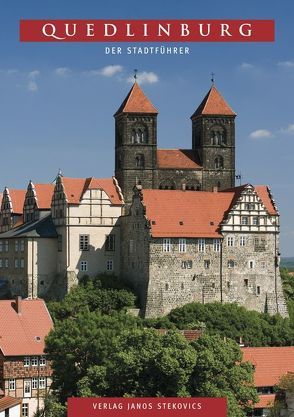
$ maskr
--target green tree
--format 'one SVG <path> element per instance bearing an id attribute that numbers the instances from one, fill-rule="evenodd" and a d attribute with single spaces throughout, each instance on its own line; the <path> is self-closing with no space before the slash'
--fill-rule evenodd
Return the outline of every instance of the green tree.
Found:
<path id="1" fill-rule="evenodd" d="M 53 380 L 52 387 L 56 392 L 62 404 L 68 397 L 77 395 L 77 383 L 86 375 L 89 368 L 94 365 L 102 365 L 108 361 L 113 349 L 115 339 L 125 328 L 136 328 L 138 321 L 134 318 L 122 313 L 115 313 L 112 315 L 103 315 L 99 312 L 89 312 L 85 311 L 77 315 L 76 319 L 70 318 L 57 322 L 54 328 L 49 334 L 46 339 L 46 351 L 52 361 L 53 375 Z"/>
<path id="2" fill-rule="evenodd" d="M 242 352 L 238 345 L 233 341 L 229 339 L 225 340 L 219 336 L 212 336 L 206 335 L 191 343 L 196 353 L 196 363 L 190 381 L 190 392 L 192 396 L 227 397 L 228 405 L 228 417 L 244 417 L 248 411 L 252 410 L 252 405 L 257 402 L 257 394 L 253 382 L 253 369 L 251 364 L 241 362 L 242 358 Z"/>

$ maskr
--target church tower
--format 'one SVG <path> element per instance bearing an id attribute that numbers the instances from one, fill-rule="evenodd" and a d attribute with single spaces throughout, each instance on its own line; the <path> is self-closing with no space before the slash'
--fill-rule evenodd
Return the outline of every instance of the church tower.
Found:
<path id="1" fill-rule="evenodd" d="M 198 154 L 199 159 L 203 169 L 203 179 L 202 190 L 211 191 L 216 187 L 221 190 L 233 187 L 235 186 L 235 119 L 236 115 L 218 91 L 214 85 L 213 85 L 199 106 L 191 117 L 192 123 L 192 147 Z"/>
<path id="2" fill-rule="evenodd" d="M 115 114 L 115 176 L 121 188 L 126 203 L 132 202 L 133 188 L 136 185 L 141 184 L 143 188 L 156 188 L 157 146 L 157 116 L 158 112 L 151 102 L 145 95 L 139 85 L 135 82 L 127 96 Z"/>

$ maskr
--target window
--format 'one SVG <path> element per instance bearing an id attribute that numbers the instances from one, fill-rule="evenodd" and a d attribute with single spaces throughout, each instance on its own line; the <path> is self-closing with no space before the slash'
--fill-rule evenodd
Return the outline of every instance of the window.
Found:
<path id="1" fill-rule="evenodd" d="M 171 239 L 169 238 L 164 238 L 163 241 L 163 252 L 171 252 Z"/>
<path id="2" fill-rule="evenodd" d="M 9 266 L 9 259 L 7 258 L 5 258 L 5 268 L 8 268 Z"/>
<path id="3" fill-rule="evenodd" d="M 107 271 L 113 271 L 113 260 L 107 260 L 107 266 L 106 264 Z"/>
<path id="4" fill-rule="evenodd" d="M 205 252 L 205 239 L 201 238 L 199 239 L 198 240 L 198 251 L 201 252 Z"/>
<path id="5" fill-rule="evenodd" d="M 62 243 L 63 243 L 62 239 L 62 235 L 59 234 L 57 238 L 57 246 L 58 252 L 62 252 Z"/>
<path id="6" fill-rule="evenodd" d="M 259 225 L 259 218 L 256 216 L 254 216 L 252 220 L 252 224 L 255 225 Z"/>
<path id="7" fill-rule="evenodd" d="M 220 252 L 221 244 L 221 243 L 220 239 L 213 239 L 213 248 L 214 252 Z"/>
<path id="8" fill-rule="evenodd" d="M 240 246 L 244 246 L 242 247 L 246 246 L 246 236 L 240 236 Z"/>
<path id="9" fill-rule="evenodd" d="M 4 259 L 0 258 L 0 268 L 3 268 L 3 260 Z"/>
<path id="10" fill-rule="evenodd" d="M 249 223 L 249 218 L 246 216 L 242 216 L 241 219 L 241 224 L 244 225 L 248 225 Z"/>
<path id="11" fill-rule="evenodd" d="M 29 404 L 25 403 L 23 403 L 22 406 L 22 417 L 28 417 L 29 415 Z"/>
<path id="12" fill-rule="evenodd" d="M 16 269 L 19 268 L 19 260 L 20 259 L 16 258 L 14 260 L 14 266 Z"/>
<path id="13" fill-rule="evenodd" d="M 115 251 L 115 235 L 113 234 L 111 234 L 106 236 L 105 249 L 108 251 Z"/>
<path id="14" fill-rule="evenodd" d="M 80 264 L 80 271 L 83 272 L 87 272 L 88 270 L 88 262 L 86 261 L 81 261 Z"/>
<path id="15" fill-rule="evenodd" d="M 234 237 L 228 237 L 227 240 L 227 246 L 229 247 L 233 247 L 234 245 Z"/>
<path id="16" fill-rule="evenodd" d="M 248 263 L 249 269 L 254 269 L 255 265 L 255 262 L 252 260 L 251 259 Z"/>
<path id="17" fill-rule="evenodd" d="M 80 235 L 79 238 L 79 247 L 81 251 L 88 251 L 89 249 L 89 235 Z"/>
<path id="18" fill-rule="evenodd" d="M 33 356 L 31 359 L 31 366 L 38 366 L 38 357 L 37 356 Z"/>
<path id="19" fill-rule="evenodd" d="M 186 252 L 186 239 L 184 238 L 180 238 L 179 241 L 179 252 Z"/>
<path id="20" fill-rule="evenodd" d="M 42 355 L 39 359 L 39 364 L 42 368 L 42 366 L 46 366 L 46 358 L 43 356 Z"/>
<path id="21" fill-rule="evenodd" d="M 244 279 L 244 286 L 247 287 L 248 287 L 248 279 Z"/>
<path id="22" fill-rule="evenodd" d="M 134 240 L 131 239 L 129 242 L 129 253 L 131 254 L 135 252 L 135 244 Z"/>
<path id="23" fill-rule="evenodd" d="M 34 377 L 32 379 L 32 389 L 38 389 L 38 378 Z"/>
<path id="24" fill-rule="evenodd" d="M 15 379 L 9 379 L 9 391 L 15 391 L 16 387 Z"/>
<path id="25" fill-rule="evenodd" d="M 210 260 L 204 260 L 204 267 L 205 269 L 209 269 L 210 267 Z"/>
<path id="26" fill-rule="evenodd" d="M 181 264 L 182 269 L 192 269 L 193 264 L 192 260 L 188 260 L 186 261 L 182 261 Z"/>
<path id="27" fill-rule="evenodd" d="M 21 240 L 20 243 L 20 251 L 23 252 L 24 252 L 25 247 L 25 243 L 24 240 Z"/>
<path id="28" fill-rule="evenodd" d="M 169 286 L 166 282 L 165 286 L 165 290 L 168 290 L 169 288 Z"/>
<path id="29" fill-rule="evenodd" d="M 46 378 L 44 377 L 40 377 L 39 380 L 39 388 L 41 389 L 45 389 L 46 387 Z"/>
<path id="30" fill-rule="evenodd" d="M 0 252 L 3 252 L 3 243 L 0 239 Z"/>
<path id="31" fill-rule="evenodd" d="M 135 159 L 135 163 L 137 168 L 144 168 L 145 164 L 145 159 L 143 154 L 138 154 L 140 155 L 137 155 Z"/>
<path id="32" fill-rule="evenodd" d="M 257 290 L 256 288 L 257 295 L 260 295 L 261 291 L 260 290 L 260 286 L 257 286 Z"/>
<path id="33" fill-rule="evenodd" d="M 215 158 L 214 165 L 216 170 L 217 169 L 223 169 L 224 167 L 223 157 L 221 156 L 217 156 L 219 157 Z"/>
<path id="34" fill-rule="evenodd" d="M 24 357 L 24 366 L 26 367 L 30 366 L 30 357 Z"/>
<path id="35" fill-rule="evenodd" d="M 228 261 L 227 265 L 229 269 L 236 267 L 235 266 L 235 261 L 233 260 L 228 260 Z"/>
<path id="36" fill-rule="evenodd" d="M 21 258 L 20 261 L 20 268 L 23 269 L 24 267 L 24 258 Z"/>
<path id="37" fill-rule="evenodd" d="M 17 240 L 15 240 L 15 252 L 18 252 L 19 250 L 19 241 Z"/>
<path id="38" fill-rule="evenodd" d="M 9 242 L 7 239 L 4 243 L 4 251 L 7 252 L 9 251 Z"/>

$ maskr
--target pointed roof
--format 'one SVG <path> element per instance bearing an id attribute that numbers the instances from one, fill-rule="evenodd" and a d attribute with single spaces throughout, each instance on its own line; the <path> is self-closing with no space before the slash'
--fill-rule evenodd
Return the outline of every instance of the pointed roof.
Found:
<path id="1" fill-rule="evenodd" d="M 121 113 L 139 113 L 158 114 L 157 110 L 146 96 L 142 90 L 139 86 L 137 82 L 135 82 L 132 87 L 128 94 L 114 116 L 115 116 Z"/>
<path id="2" fill-rule="evenodd" d="M 219 92 L 214 85 L 213 85 L 199 106 L 191 117 L 192 118 L 202 115 L 219 115 L 236 116 L 236 114 L 231 108 Z"/>

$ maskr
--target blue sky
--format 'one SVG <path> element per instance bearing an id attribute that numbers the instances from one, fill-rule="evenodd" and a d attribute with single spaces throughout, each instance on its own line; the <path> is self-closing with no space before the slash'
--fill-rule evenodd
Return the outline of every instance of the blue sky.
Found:
<path id="1" fill-rule="evenodd" d="M 189 118 L 210 87 L 210 72 L 215 72 L 216 86 L 238 115 L 236 121 L 237 171 L 242 173 L 243 181 L 255 184 L 269 184 L 281 214 L 281 244 L 283 256 L 294 256 L 294 222 L 293 217 L 294 195 L 293 174 L 294 150 L 294 120 L 293 103 L 294 81 L 294 26 L 292 22 L 294 7 L 293 1 L 276 2 L 249 0 L 241 2 L 227 0 L 203 2 L 193 1 L 154 1 L 143 2 L 131 0 L 104 2 L 93 0 L 15 0 L 2 7 L 0 19 L 0 106 L 1 166 L 0 187 L 25 188 L 30 179 L 36 182 L 52 182 L 60 167 L 65 176 L 81 177 L 86 176 L 107 177 L 114 174 L 114 114 L 131 86 L 128 79 L 136 67 L 144 77 L 143 89 L 159 111 L 158 130 L 158 146 L 165 148 L 189 148 L 191 144 L 191 123 Z M 105 55 L 104 44 L 75 43 L 71 44 L 27 44 L 18 42 L 18 26 L 20 18 L 90 18 L 94 19 L 113 18 L 233 18 L 276 19 L 276 39 L 275 43 L 235 44 L 188 44 L 191 54 L 182 56 L 138 55 Z M 113 71 L 105 70 L 107 66 L 114 66 Z"/>

